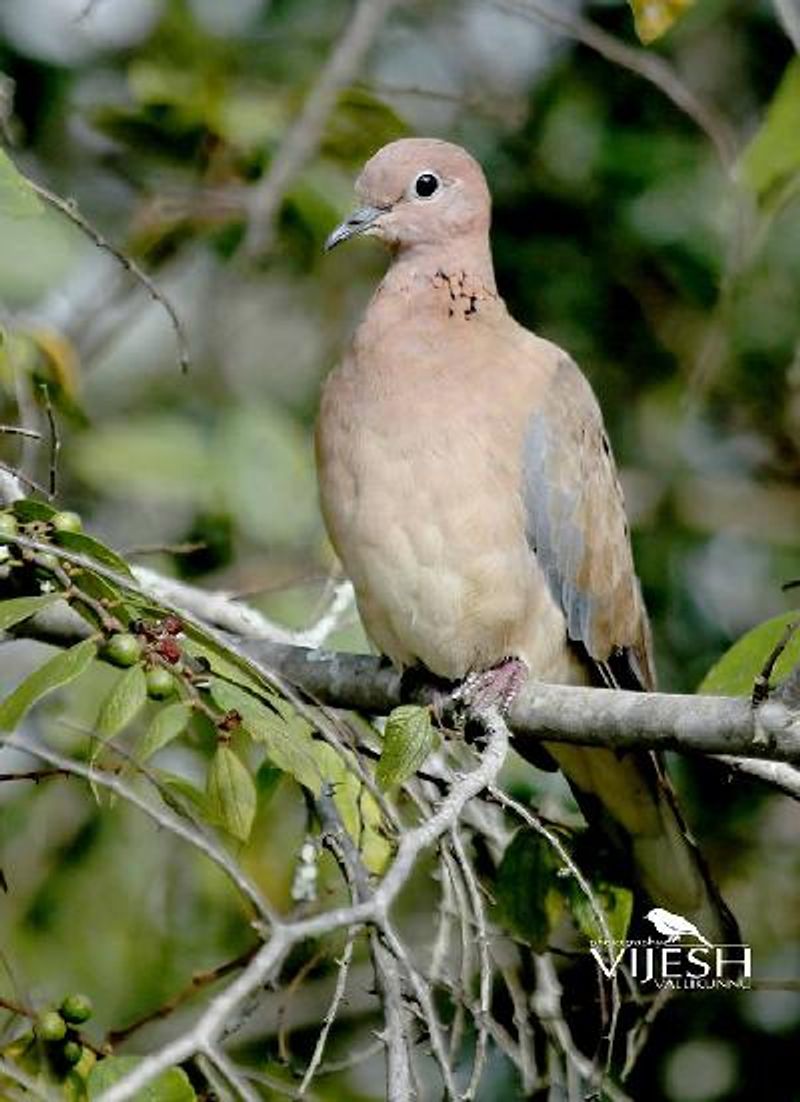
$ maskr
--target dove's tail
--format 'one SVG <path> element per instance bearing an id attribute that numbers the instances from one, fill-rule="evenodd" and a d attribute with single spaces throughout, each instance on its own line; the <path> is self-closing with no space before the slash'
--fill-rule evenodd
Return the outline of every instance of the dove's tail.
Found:
<path id="1" fill-rule="evenodd" d="M 609 750 L 548 743 L 546 747 L 566 774 L 579 804 L 590 826 L 601 831 L 617 849 L 623 848 L 629 852 L 635 878 L 652 902 L 688 919 L 701 931 L 700 940 L 706 945 L 740 942 L 736 920 L 723 900 L 700 851 L 686 828 L 673 790 L 656 755 L 640 751 L 619 753 Z"/>

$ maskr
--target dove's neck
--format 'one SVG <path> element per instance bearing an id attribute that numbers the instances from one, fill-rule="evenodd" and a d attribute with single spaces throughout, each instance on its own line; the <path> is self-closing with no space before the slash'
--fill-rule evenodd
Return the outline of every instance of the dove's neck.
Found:
<path id="1" fill-rule="evenodd" d="M 379 289 L 381 294 L 427 292 L 432 286 L 455 298 L 464 294 L 481 299 L 497 299 L 497 291 L 489 242 L 485 234 L 463 237 L 450 244 L 434 243 L 420 243 L 397 251 Z"/>

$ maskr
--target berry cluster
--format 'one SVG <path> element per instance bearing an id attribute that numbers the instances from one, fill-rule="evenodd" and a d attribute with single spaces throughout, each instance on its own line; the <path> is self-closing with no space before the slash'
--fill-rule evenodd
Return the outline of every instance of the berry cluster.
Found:
<path id="1" fill-rule="evenodd" d="M 139 620 L 131 622 L 129 630 L 112 634 L 103 648 L 103 656 L 111 663 L 122 668 L 131 667 L 141 661 L 145 662 L 148 695 L 155 700 L 168 699 L 176 690 L 175 678 L 168 665 L 180 670 L 183 651 L 179 640 L 184 626 L 178 617 L 169 615 L 161 620 Z"/>
<path id="2" fill-rule="evenodd" d="M 85 1059 L 93 1059 L 91 1052 L 82 1043 L 77 1027 L 85 1023 L 91 1017 L 93 1010 L 91 1001 L 87 996 L 80 994 L 71 994 L 65 997 L 58 1008 L 45 1010 L 38 1014 L 34 1023 L 34 1032 L 39 1041 L 43 1043 L 49 1060 L 55 1069 L 64 1072 L 79 1065 Z"/>

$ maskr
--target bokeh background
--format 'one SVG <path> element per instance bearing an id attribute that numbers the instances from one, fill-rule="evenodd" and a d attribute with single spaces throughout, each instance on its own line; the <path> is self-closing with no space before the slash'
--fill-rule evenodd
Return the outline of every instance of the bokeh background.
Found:
<path id="1" fill-rule="evenodd" d="M 648 55 L 667 58 L 677 82 L 711 105 L 711 138 L 648 80 L 509 5 L 489 0 L 415 0 L 393 9 L 357 78 L 337 103 L 318 153 L 292 183 L 281 206 L 272 248 L 255 260 L 242 250 L 247 195 L 265 171 L 348 16 L 350 4 L 339 0 L 0 0 L 0 131 L 19 169 L 77 205 L 105 236 L 150 271 L 177 307 L 190 339 L 192 367 L 186 376 L 178 370 L 174 335 L 162 311 L 115 262 L 54 211 L 24 219 L 0 217 L 0 323 L 15 352 L 0 357 L 0 422 L 41 419 L 30 380 L 44 377 L 59 391 L 59 497 L 99 536 L 162 571 L 235 592 L 281 622 L 302 627 L 315 617 L 333 563 L 317 508 L 311 438 L 319 390 L 386 263 L 375 243 L 361 242 L 323 258 L 321 242 L 352 204 L 352 181 L 362 161 L 385 141 L 406 134 L 433 134 L 466 144 L 486 167 L 495 199 L 494 242 L 499 285 L 517 319 L 568 349 L 588 374 L 603 406 L 625 484 L 639 570 L 652 617 L 661 687 L 692 692 L 715 659 L 747 628 L 797 603 L 781 586 L 800 575 L 800 210 L 790 173 L 777 180 L 762 151 L 726 170 L 711 139 L 744 151 L 760 129 L 794 52 L 769 3 L 757 0 L 701 0 Z M 168 998 L 196 970 L 236 955 L 251 939 L 239 905 L 220 878 L 171 837 L 160 836 L 125 807 L 100 808 L 74 783 L 56 779 L 38 786 L 0 785 L 0 861 L 10 888 L 0 899 L 0 989 L 46 1000 L 80 987 L 96 999 L 98 1037 Z M 765 1067 L 774 1101 L 798 1097 L 793 1066 L 800 1015 L 800 814 L 795 803 L 705 763 L 674 762 L 687 813 L 754 949 L 757 975 L 776 989 L 678 999 L 660 1015 L 631 1087 L 649 1102 L 730 1102 L 763 1096 Z M 288 783 L 275 792 L 267 779 L 258 828 L 242 859 L 277 901 L 286 897 L 305 822 L 304 806 Z M 105 673 L 42 711 L 36 721 L 63 745 L 93 718 Z M 562 4 L 639 51 L 627 3 Z M 382 1068 L 375 1062 L 326 1089 L 332 1098 L 380 1098 Z M 0 439 L 1 458 L 44 480 L 48 464 L 35 445 Z M 42 655 L 27 643 L 0 648 L 0 678 L 9 684 Z M 337 1044 L 344 1052 L 370 1021 L 356 1000 Z M 484 1097 L 516 1098 L 514 1079 L 497 1067 Z M 800 144 L 800 80 L 790 106 L 784 142 Z M 355 650 L 367 645 L 352 621 L 330 642 Z M 278 1052 L 267 1020 L 253 1036 L 272 1060 Z M 534 796 L 551 782 L 519 772 L 514 783 Z M 301 1052 L 317 1006 L 313 998 L 295 1034 Z M 193 769 L 189 750 L 175 752 L 174 770 Z M 188 554 L 153 549 L 200 543 Z"/>

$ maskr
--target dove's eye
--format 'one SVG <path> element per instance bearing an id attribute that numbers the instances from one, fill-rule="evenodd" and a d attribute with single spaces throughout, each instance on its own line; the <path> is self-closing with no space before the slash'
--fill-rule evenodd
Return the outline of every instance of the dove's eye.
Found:
<path id="1" fill-rule="evenodd" d="M 414 193 L 419 198 L 426 199 L 430 198 L 439 190 L 440 184 L 440 179 L 434 172 L 424 172 L 419 174 L 414 183 Z"/>

